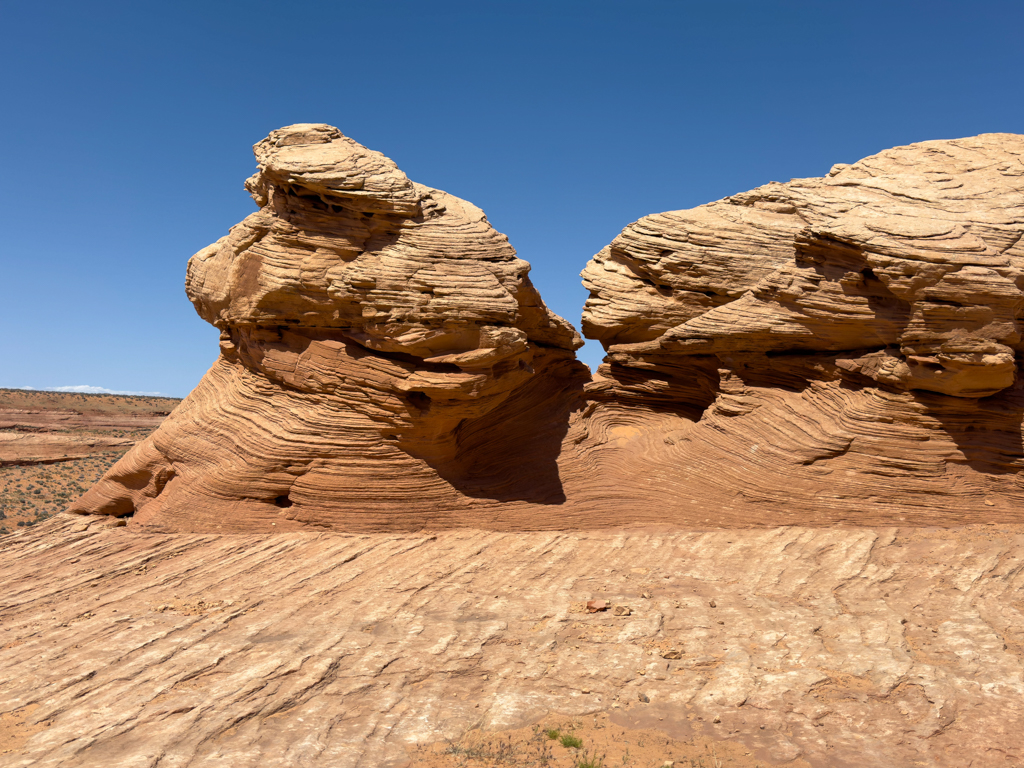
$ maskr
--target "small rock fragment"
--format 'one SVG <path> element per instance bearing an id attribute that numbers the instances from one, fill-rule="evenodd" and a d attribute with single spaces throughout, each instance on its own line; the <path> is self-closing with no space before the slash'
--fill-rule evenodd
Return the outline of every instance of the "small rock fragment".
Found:
<path id="1" fill-rule="evenodd" d="M 591 600 L 587 602 L 586 607 L 588 613 L 594 613 L 608 610 L 611 604 L 606 600 Z"/>
<path id="2" fill-rule="evenodd" d="M 682 652 L 677 649 L 670 649 L 665 651 L 661 653 L 662 658 L 670 660 L 679 660 L 682 656 Z"/>
<path id="3" fill-rule="evenodd" d="M 650 703 L 650 697 L 641 691 L 638 695 L 638 700 L 643 703 Z"/>
<path id="4" fill-rule="evenodd" d="M 715 600 L 714 601 L 713 599 L 709 601 L 709 606 L 712 608 L 717 608 Z"/>
<path id="5" fill-rule="evenodd" d="M 651 599 L 652 595 L 649 591 L 645 591 L 641 593 L 641 597 L 644 599 Z"/>
<path id="6" fill-rule="evenodd" d="M 712 722 L 716 724 L 722 723 L 721 722 L 721 718 L 718 716 L 716 716 L 713 720 Z"/>
<path id="7" fill-rule="evenodd" d="M 624 605 L 618 605 L 613 608 L 614 615 L 619 616 L 627 616 L 631 615 L 631 607 Z"/>

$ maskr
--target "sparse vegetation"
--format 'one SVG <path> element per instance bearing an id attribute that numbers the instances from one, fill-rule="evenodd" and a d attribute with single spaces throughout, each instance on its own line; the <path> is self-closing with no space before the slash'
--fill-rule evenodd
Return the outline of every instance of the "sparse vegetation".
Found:
<path id="1" fill-rule="evenodd" d="M 553 715 L 532 726 L 501 732 L 490 732 L 474 729 L 456 739 L 417 748 L 413 763 L 420 768 L 613 768 L 657 768 L 670 762 L 679 768 L 760 768 L 760 764 L 742 744 L 716 741 L 697 737 L 690 741 L 675 740 L 660 732 L 646 729 L 628 729 L 614 724 L 606 713 L 592 716 L 566 718 Z M 719 756 L 722 747 L 727 751 Z"/>
<path id="2" fill-rule="evenodd" d="M 563 747 L 575 749 L 580 749 L 583 745 L 582 740 L 570 734 L 561 735 L 560 742 Z"/>
<path id="3" fill-rule="evenodd" d="M 506 766 L 510 768 L 529 768 L 546 766 L 555 758 L 550 747 L 541 737 L 524 740 L 498 736 L 478 739 L 462 739 L 458 742 L 448 741 L 443 754 L 452 758 L 453 764 L 459 768 L 476 768 L 476 766 Z"/>
<path id="4" fill-rule="evenodd" d="M 180 401 L 170 398 L 28 391 L 0 389 L 0 416 L 9 424 L 2 429 L 16 433 L 33 432 L 63 433 L 75 438 L 92 437 L 140 440 L 149 434 L 153 427 L 134 428 L 130 422 L 146 416 L 149 424 L 170 412 Z M 100 442 L 100 452 L 64 460 L 52 459 L 37 461 L 15 459 L 0 463 L 0 534 L 35 525 L 65 509 L 88 489 L 127 451 L 123 448 L 103 450 Z M 62 422 L 40 426 L 18 424 L 17 412 L 60 411 L 73 414 L 105 415 L 94 424 L 82 419 L 67 426 Z M 110 415 L 125 418 L 129 426 L 115 424 Z"/>
<path id="5" fill-rule="evenodd" d="M 126 452 L 122 450 L 95 455 L 87 458 L 44 464 L 19 464 L 0 467 L 0 534 L 10 532 L 15 528 L 34 525 L 65 509 L 103 475 Z"/>

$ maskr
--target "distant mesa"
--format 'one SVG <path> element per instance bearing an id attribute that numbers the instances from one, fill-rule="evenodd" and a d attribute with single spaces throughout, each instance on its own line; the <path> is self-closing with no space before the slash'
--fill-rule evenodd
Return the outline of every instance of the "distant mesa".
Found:
<path id="1" fill-rule="evenodd" d="M 412 530 L 467 526 L 494 529 L 558 529 L 631 525 L 936 524 L 1021 520 L 1024 394 L 1018 374 L 1024 289 L 1024 136 L 1004 134 L 913 144 L 834 168 L 827 177 L 772 184 L 691 210 L 648 216 L 629 226 L 585 267 L 584 334 L 603 343 L 608 356 L 594 377 L 574 356 L 582 341 L 570 325 L 547 309 L 528 277 L 529 267 L 473 204 L 410 181 L 390 160 L 322 124 L 276 130 L 254 147 L 259 170 L 245 185 L 261 208 L 189 261 L 186 291 L 201 316 L 221 330 L 221 356 L 197 388 L 149 438 L 132 449 L 70 511 L 131 517 L 130 527 L 157 531 Z"/>
<path id="2" fill-rule="evenodd" d="M 118 395 L 144 397 L 169 397 L 168 395 L 158 392 L 127 391 L 121 390 L 113 390 L 103 387 L 88 385 L 75 385 L 71 386 L 45 387 L 38 388 L 34 387 L 16 387 L 12 389 L 28 391 L 51 392 L 78 394 L 87 394 Z"/>

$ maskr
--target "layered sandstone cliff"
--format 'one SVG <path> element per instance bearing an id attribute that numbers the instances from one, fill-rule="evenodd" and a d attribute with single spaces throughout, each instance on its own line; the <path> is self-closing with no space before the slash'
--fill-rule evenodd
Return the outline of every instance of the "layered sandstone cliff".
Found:
<path id="1" fill-rule="evenodd" d="M 274 132 L 255 147 L 259 171 L 246 185 L 261 208 L 189 262 L 187 290 L 200 315 L 221 330 L 221 357 L 199 386 L 150 439 L 134 448 L 73 510 L 132 517 L 132 524 L 158 530 L 278 530 L 303 526 L 366 531 L 471 526 L 515 530 L 639 524 L 946 523 L 1020 519 L 1024 392 L 1017 373 L 1024 294 L 1024 136 L 1000 134 L 898 147 L 833 171 L 825 178 L 776 183 L 695 209 L 649 216 L 631 225 L 587 265 L 583 333 L 606 344 L 608 358 L 594 377 L 572 355 L 581 342 L 569 324 L 548 311 L 527 276 L 529 267 L 471 204 L 409 181 L 391 161 L 323 125 L 297 125 Z"/>

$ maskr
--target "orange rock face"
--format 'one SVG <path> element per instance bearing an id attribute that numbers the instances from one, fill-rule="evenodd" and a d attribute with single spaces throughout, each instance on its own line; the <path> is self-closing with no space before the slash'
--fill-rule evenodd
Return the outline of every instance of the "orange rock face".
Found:
<path id="1" fill-rule="evenodd" d="M 771 185 L 691 210 L 649 216 L 631 225 L 588 264 L 582 276 L 591 293 L 583 317 L 583 333 L 604 343 L 609 355 L 593 379 L 573 355 L 581 340 L 569 324 L 547 310 L 527 276 L 529 267 L 473 205 L 410 181 L 390 160 L 323 125 L 296 125 L 275 132 L 254 147 L 260 170 L 246 185 L 261 208 L 189 262 L 187 290 L 200 315 L 222 331 L 222 356 L 189 398 L 76 505 L 73 511 L 133 516 L 132 525 L 157 530 L 277 530 L 310 526 L 343 530 L 411 530 L 460 526 L 543 529 L 637 524 L 720 525 L 943 523 L 1020 519 L 1024 394 L 1017 372 L 1024 290 L 1024 137 L 1004 134 L 909 145 L 834 169 L 828 177 Z"/>

